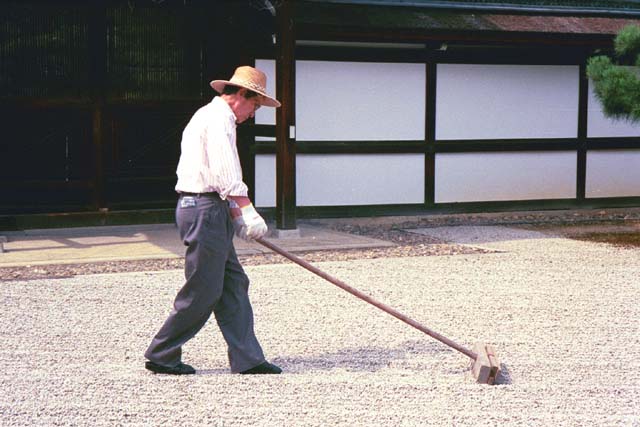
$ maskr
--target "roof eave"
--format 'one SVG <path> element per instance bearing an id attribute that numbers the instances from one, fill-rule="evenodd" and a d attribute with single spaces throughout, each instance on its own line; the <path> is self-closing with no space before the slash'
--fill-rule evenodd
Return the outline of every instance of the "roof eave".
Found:
<path id="1" fill-rule="evenodd" d="M 413 7 L 425 9 L 444 10 L 462 12 L 501 13 L 508 14 L 539 15 L 572 16 L 581 17 L 579 16 L 634 18 L 640 18 L 640 2 L 637 8 L 622 9 L 618 8 L 590 7 L 548 6 L 539 6 L 507 5 L 496 3 L 492 3 L 480 5 L 453 1 L 435 1 L 423 2 L 419 1 L 387 0 L 320 0 L 325 3 L 348 4 L 366 6 L 407 7 Z M 307 0 L 317 2 L 318 0 Z"/>

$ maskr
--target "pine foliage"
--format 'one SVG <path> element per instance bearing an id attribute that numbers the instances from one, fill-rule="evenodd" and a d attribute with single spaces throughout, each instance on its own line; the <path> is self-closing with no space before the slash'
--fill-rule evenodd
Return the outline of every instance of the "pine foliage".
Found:
<path id="1" fill-rule="evenodd" d="M 616 37 L 614 45 L 615 51 L 615 59 L 602 55 L 595 56 L 589 59 L 587 67 L 587 75 L 593 81 L 595 95 L 601 103 L 606 116 L 618 119 L 622 119 L 640 123 L 640 75 L 638 71 L 640 64 L 640 25 L 631 25 L 622 29 Z"/>

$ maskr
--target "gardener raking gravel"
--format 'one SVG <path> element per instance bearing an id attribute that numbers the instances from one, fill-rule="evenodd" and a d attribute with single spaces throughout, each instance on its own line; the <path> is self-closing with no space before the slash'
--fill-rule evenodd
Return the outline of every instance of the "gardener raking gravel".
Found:
<path id="1" fill-rule="evenodd" d="M 286 263 L 247 267 L 257 320 L 256 329 L 266 349 L 287 374 L 264 378 L 228 375 L 224 344 L 215 325 L 209 323 L 185 348 L 198 370 L 196 375 L 168 379 L 151 375 L 142 368 L 140 350 L 146 346 L 155 318 L 163 317 L 177 289 L 182 271 L 89 275 L 65 279 L 0 282 L 3 310 L 0 323 L 3 333 L 0 414 L 0 425 L 266 425 L 324 426 L 329 425 L 503 425 L 574 426 L 593 425 L 640 426 L 640 316 L 639 250 L 564 239 L 502 227 L 446 227 L 421 230 L 434 236 L 490 249 L 492 253 L 421 257 L 367 259 L 314 263 L 324 270 L 468 345 L 480 338 L 498 347 L 504 370 L 497 387 L 476 385 L 460 355 L 388 316 Z"/>

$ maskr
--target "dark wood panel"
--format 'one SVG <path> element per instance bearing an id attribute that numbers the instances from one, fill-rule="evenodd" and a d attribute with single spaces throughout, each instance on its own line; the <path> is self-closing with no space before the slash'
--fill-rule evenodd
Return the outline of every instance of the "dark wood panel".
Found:
<path id="1" fill-rule="evenodd" d="M 620 198 L 587 199 L 580 201 L 573 199 L 484 202 L 441 203 L 430 206 L 420 204 L 398 205 L 318 206 L 298 206 L 298 213 L 300 217 L 309 218 L 356 217 L 402 215 L 444 214 L 484 212 L 500 212 L 538 210 L 583 209 L 594 209 L 606 207 L 612 208 L 619 207 L 634 207 L 640 205 L 640 197 L 626 197 Z M 268 215 L 272 210 L 267 208 L 260 211 Z"/>
<path id="2" fill-rule="evenodd" d="M 296 152 L 300 154 L 391 154 L 414 153 L 448 153 L 471 152 L 506 152 L 529 151 L 553 151 L 578 150 L 581 146 L 581 142 L 576 138 L 560 138 L 556 139 L 515 139 L 493 140 L 461 140 L 439 141 L 432 143 L 421 141 L 302 141 L 296 142 Z M 600 149 L 627 149 L 640 148 L 640 138 L 604 138 L 600 139 L 588 139 L 585 144 L 587 150 Z M 275 141 L 259 141 L 254 144 L 252 152 L 256 154 L 275 154 Z"/>
<path id="3" fill-rule="evenodd" d="M 282 104 L 276 111 L 276 207 L 277 215 L 276 220 L 278 229 L 296 229 L 296 155 L 297 147 L 294 142 L 295 136 L 290 134 L 290 129 L 295 127 L 295 113 L 296 109 L 295 100 L 295 73 L 296 69 L 294 52 L 295 42 L 295 27 L 293 19 L 293 0 L 282 0 L 277 16 L 277 28 L 276 93 Z"/>
<path id="4" fill-rule="evenodd" d="M 612 138 L 590 138 L 586 140 L 585 145 L 587 150 L 594 150 L 617 149 L 640 149 L 640 137 L 614 137 Z"/>

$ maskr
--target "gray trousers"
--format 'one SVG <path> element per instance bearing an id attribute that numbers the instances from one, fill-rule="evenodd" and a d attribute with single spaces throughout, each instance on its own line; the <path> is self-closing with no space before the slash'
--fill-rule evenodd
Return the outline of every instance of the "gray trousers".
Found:
<path id="1" fill-rule="evenodd" d="M 163 366 L 174 367 L 181 363 L 181 347 L 203 327 L 213 312 L 228 347 L 228 356 L 232 372 L 240 372 L 256 366 L 265 361 L 263 352 L 254 334 L 252 309 L 248 296 L 249 280 L 238 260 L 233 243 L 234 230 L 227 202 L 213 195 L 181 196 L 176 209 L 176 220 L 180 237 L 187 247 L 185 258 L 185 282 L 175 299 L 173 309 L 144 354 L 147 359 Z"/>

